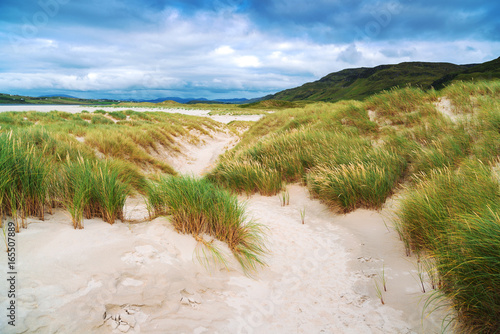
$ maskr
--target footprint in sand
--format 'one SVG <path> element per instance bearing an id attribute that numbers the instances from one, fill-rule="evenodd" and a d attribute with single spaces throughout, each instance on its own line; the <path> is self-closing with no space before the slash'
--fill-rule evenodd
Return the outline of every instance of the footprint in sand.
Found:
<path id="1" fill-rule="evenodd" d="M 132 306 L 126 305 L 122 306 L 114 305 L 108 305 L 103 315 L 104 324 L 108 326 L 113 332 L 120 333 L 120 332 L 125 333 L 137 328 L 139 323 L 142 323 L 146 321 L 148 317 L 147 315 L 140 311 L 139 307 Z"/>

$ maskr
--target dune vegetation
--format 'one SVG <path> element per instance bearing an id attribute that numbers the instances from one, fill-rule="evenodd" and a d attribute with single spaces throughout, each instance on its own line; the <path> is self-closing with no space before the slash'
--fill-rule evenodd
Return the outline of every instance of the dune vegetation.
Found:
<path id="1" fill-rule="evenodd" d="M 97 110 L 93 113 L 84 112 L 77 114 L 54 111 L 48 113 L 28 112 L 8 112 L 0 114 L 0 207 L 1 213 L 12 217 L 16 223 L 16 229 L 27 228 L 27 217 L 43 218 L 46 211 L 51 212 L 55 208 L 63 208 L 70 213 L 75 230 L 84 228 L 83 219 L 100 218 L 112 225 L 117 220 L 124 220 L 123 209 L 127 197 L 133 193 L 139 193 L 146 197 L 151 210 L 151 215 L 172 214 L 172 224 L 179 232 L 192 234 L 225 264 L 225 260 L 211 242 L 202 238 L 205 233 L 226 243 L 247 274 L 264 264 L 262 257 L 264 250 L 261 227 L 245 218 L 243 205 L 239 204 L 235 196 L 206 180 L 172 177 L 177 174 L 173 168 L 158 157 L 160 153 L 174 154 L 179 152 L 178 141 L 196 143 L 200 141 L 200 135 L 211 135 L 211 131 L 218 130 L 224 126 L 208 118 L 158 112 L 112 111 Z"/>
<path id="2" fill-rule="evenodd" d="M 206 246 L 216 254 L 218 254 L 218 250 L 211 242 L 204 239 L 205 234 L 213 237 L 226 243 L 245 271 L 250 272 L 256 269 L 258 265 L 264 265 L 262 258 L 264 252 L 262 228 L 259 224 L 246 220 L 244 206 L 238 201 L 236 196 L 210 182 L 206 179 L 198 179 L 188 176 L 175 177 L 171 176 L 166 176 L 157 181 L 150 184 L 147 194 L 149 210 L 155 216 L 166 214 L 171 215 L 171 220 L 175 228 L 182 233 L 192 234 Z M 220 261 L 225 262 L 224 257 L 216 256 Z"/>
<path id="3" fill-rule="evenodd" d="M 107 114 L 102 112 L 73 114 L 57 111 L 47 113 L 31 112 L 6 112 L 0 114 L 0 161 L 1 167 L 0 208 L 4 214 L 11 216 L 18 222 L 17 229 L 26 226 L 25 219 L 31 215 L 43 219 L 45 211 L 57 207 L 64 207 L 70 212 L 75 228 L 82 228 L 82 218 L 99 217 L 110 223 L 122 218 L 123 205 L 128 194 L 134 191 L 145 193 L 147 184 L 147 176 L 158 173 L 175 174 L 174 168 L 154 156 L 156 152 L 177 152 L 176 138 L 180 137 L 195 142 L 199 140 L 197 133 L 207 134 L 220 125 L 207 118 L 201 119 L 184 115 L 157 113 L 139 113 L 131 110 Z"/>
<path id="4" fill-rule="evenodd" d="M 370 97 L 363 101 L 344 101 L 333 104 L 323 103 L 308 104 L 302 108 L 285 109 L 264 117 L 246 132 L 238 146 L 225 154 L 206 178 L 236 192 L 271 195 L 280 193 L 287 182 L 299 182 L 308 187 L 311 195 L 318 198 L 338 213 L 346 213 L 359 208 L 379 209 L 396 190 L 402 198 L 398 206 L 396 227 L 407 248 L 407 254 L 417 254 L 420 260 L 435 263 L 439 278 L 436 293 L 449 299 L 455 311 L 455 322 L 461 332 L 495 333 L 499 329 L 500 301 L 497 293 L 500 289 L 500 192 L 500 81 L 470 83 L 458 82 L 440 91 L 426 91 L 411 87 L 392 89 Z"/>
<path id="5" fill-rule="evenodd" d="M 398 192 L 395 227 L 407 248 L 407 255 L 416 254 L 420 260 L 435 264 L 438 275 L 434 297 L 443 296 L 452 303 L 458 331 L 465 332 L 495 333 L 500 327 L 500 203 L 500 81 L 457 82 L 439 91 L 411 87 L 395 88 L 370 96 L 363 101 L 343 101 L 335 103 L 267 103 L 272 111 L 255 123 L 233 124 L 234 129 L 248 128 L 238 145 L 221 156 L 216 166 L 202 179 L 175 176 L 173 168 L 157 157 L 159 152 L 177 152 L 178 137 L 196 143 L 199 134 L 207 134 L 221 125 L 209 119 L 157 112 L 118 111 L 72 114 L 56 111 L 47 113 L 25 112 L 0 113 L 0 210 L 18 221 L 18 229 L 26 225 L 25 218 L 32 216 L 41 218 L 55 207 L 65 208 L 71 214 L 75 228 L 82 228 L 83 218 L 98 217 L 110 223 L 122 218 L 124 201 L 130 193 L 139 192 L 146 196 L 151 216 L 169 215 L 173 225 L 180 233 L 189 233 L 210 248 L 212 237 L 225 242 L 245 269 L 253 270 L 263 263 L 262 227 L 245 219 L 244 210 L 233 193 L 273 195 L 282 193 L 287 183 L 300 183 L 307 187 L 312 196 L 327 204 L 334 212 L 347 213 L 360 208 L 381 209 L 388 198 Z M 248 113 L 248 108 L 240 108 L 242 113 Z"/>

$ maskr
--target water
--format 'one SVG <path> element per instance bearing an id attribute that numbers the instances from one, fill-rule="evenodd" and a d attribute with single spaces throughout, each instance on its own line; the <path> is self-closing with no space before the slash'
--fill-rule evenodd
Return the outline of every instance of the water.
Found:
<path id="1" fill-rule="evenodd" d="M 100 109 L 104 110 L 108 112 L 124 110 L 129 110 L 131 109 L 138 112 L 150 111 L 155 112 L 177 113 L 195 116 L 202 116 L 211 118 L 222 123 L 228 123 L 235 120 L 250 121 L 258 121 L 263 115 L 217 115 L 213 116 L 209 115 L 210 110 L 187 109 L 179 108 L 164 108 L 158 107 L 154 108 L 134 107 L 121 107 L 99 106 L 73 105 L 4 105 L 0 105 L 0 112 L 16 111 L 14 112 L 26 111 L 49 112 L 53 110 L 62 111 L 72 113 L 79 113 L 85 110 L 89 112 L 93 112 Z"/>

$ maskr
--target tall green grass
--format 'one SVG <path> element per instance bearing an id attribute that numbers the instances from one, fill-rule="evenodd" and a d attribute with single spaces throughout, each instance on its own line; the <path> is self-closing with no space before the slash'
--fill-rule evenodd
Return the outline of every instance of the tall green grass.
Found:
<path id="1" fill-rule="evenodd" d="M 451 100 L 455 113 L 460 114 L 467 114 L 474 113 L 478 106 L 478 97 L 487 97 L 491 99 L 498 99 L 500 96 L 500 82 L 498 81 L 492 81 L 456 82 L 442 90 L 440 94 Z"/>
<path id="2" fill-rule="evenodd" d="M 337 211 L 345 213 L 352 211 L 359 207 L 380 209 L 387 199 L 392 193 L 403 173 L 406 167 L 406 160 L 392 152 L 381 148 L 367 154 L 354 157 L 351 162 L 342 164 L 336 163 L 326 163 L 311 170 L 307 177 L 308 186 L 311 193 Z"/>
<path id="3" fill-rule="evenodd" d="M 252 161 L 237 161 L 229 160 L 218 165 L 205 177 L 210 180 L 221 185 L 226 188 L 231 189 L 239 193 L 244 193 L 248 195 L 255 193 L 260 193 L 264 195 L 274 195 L 280 192 L 284 185 L 283 179 L 281 173 L 274 169 L 267 168 L 258 162 Z"/>
<path id="4" fill-rule="evenodd" d="M 220 188 L 205 179 L 196 179 L 186 176 L 181 177 L 165 177 L 156 182 L 151 184 L 147 194 L 148 204 L 152 215 L 170 214 L 174 226 L 179 232 L 192 234 L 200 240 L 204 240 L 202 235 L 207 234 L 227 244 L 245 271 L 249 272 L 264 264 L 262 257 L 265 251 L 261 226 L 245 218 L 244 209 L 235 196 Z"/>
<path id="5" fill-rule="evenodd" d="M 116 168 L 112 168 L 111 162 L 90 161 L 82 158 L 74 162 L 69 162 L 62 167 L 62 171 L 61 180 L 59 184 L 61 199 L 63 203 L 72 217 L 73 224 L 75 228 L 83 228 L 82 221 L 84 216 L 88 219 L 95 217 L 101 218 L 112 225 L 118 219 L 123 220 L 123 209 L 125 201 L 131 190 L 130 186 L 120 178 L 120 171 Z"/>
<path id="6" fill-rule="evenodd" d="M 406 87 L 404 88 L 395 88 L 372 96 L 367 99 L 365 105 L 366 108 L 375 112 L 380 123 L 385 122 L 389 125 L 404 125 L 408 126 L 420 121 L 422 117 L 435 114 L 438 112 L 429 104 L 437 99 L 437 95 L 434 91 L 426 92 L 418 88 Z"/>
<path id="7" fill-rule="evenodd" d="M 27 216 L 37 216 L 43 219 L 45 210 L 58 206 L 65 206 L 70 212 L 75 227 L 82 227 L 83 217 L 100 217 L 110 223 L 122 218 L 122 210 L 125 198 L 130 192 L 132 188 L 140 192 L 144 192 L 147 184 L 145 174 L 161 172 L 175 174 L 173 168 L 158 157 L 165 152 L 178 152 L 177 139 L 181 136 L 193 142 L 197 142 L 199 133 L 208 135 L 219 127 L 218 123 L 209 119 L 158 112 L 148 113 L 138 113 L 133 111 L 119 112 L 111 112 L 108 116 L 121 121 L 116 123 L 104 116 L 106 112 L 102 110 L 92 113 L 73 114 L 54 110 L 48 113 L 34 112 L 20 112 L 2 113 L 0 119 L 0 163 L 2 168 L 0 184 L 0 210 L 5 214 L 13 216 L 20 224 L 17 228 L 25 226 Z"/>
<path id="8" fill-rule="evenodd" d="M 16 222 L 16 230 L 19 231 L 20 227 L 26 227 L 25 220 L 28 216 L 37 216 L 43 219 L 44 215 L 44 208 L 48 198 L 48 177 L 51 172 L 50 165 L 43 155 L 43 149 L 39 151 L 32 145 L 26 144 L 13 136 L 13 132 L 0 134 L 0 209 L 2 213 L 12 216 Z"/>
<path id="9" fill-rule="evenodd" d="M 456 170 L 448 168 L 434 170 L 427 175 L 414 176 L 418 180 L 409 190 L 402 203 L 399 215 L 400 221 L 403 227 L 404 236 L 410 240 L 412 247 L 416 249 L 429 248 L 434 249 L 441 241 L 437 238 L 447 230 L 449 219 L 454 219 L 461 214 L 482 212 L 487 208 L 493 208 L 500 207 L 500 189 L 498 183 L 494 178 L 489 167 L 478 162 L 470 161 Z"/>
<path id="10" fill-rule="evenodd" d="M 461 331 L 468 332 L 495 333 L 500 327 L 500 298 L 498 292 L 500 288 L 500 185 L 489 167 L 478 162 L 468 161 L 456 170 L 447 168 L 434 170 L 428 175 L 421 176 L 419 181 L 411 189 L 403 200 L 398 214 L 399 218 L 398 229 L 402 237 L 413 250 L 419 251 L 426 250 L 435 260 L 440 278 L 440 289 L 450 299 L 457 313 Z"/>
<path id="11" fill-rule="evenodd" d="M 258 192 L 267 195 L 272 195 L 280 192 L 284 182 L 305 182 L 306 174 L 310 169 L 327 161 L 335 161 L 339 163 L 348 163 L 356 154 L 370 149 L 370 143 L 366 140 L 350 135 L 320 131 L 308 127 L 279 132 L 271 135 L 256 144 L 233 155 L 229 155 L 222 160 L 207 177 L 213 181 L 219 183 L 236 191 L 249 193 Z"/>

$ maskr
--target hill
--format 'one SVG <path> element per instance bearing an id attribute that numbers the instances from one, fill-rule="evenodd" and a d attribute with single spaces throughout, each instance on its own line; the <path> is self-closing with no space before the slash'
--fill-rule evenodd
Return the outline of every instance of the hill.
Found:
<path id="1" fill-rule="evenodd" d="M 487 80 L 496 79 L 500 78 L 500 57 L 498 58 L 484 63 L 469 67 L 465 70 L 453 73 L 446 75 L 442 78 L 434 82 L 432 86 L 437 89 L 440 89 L 450 84 L 455 81 L 461 80 L 462 81 L 483 80 Z"/>
<path id="2" fill-rule="evenodd" d="M 359 68 L 347 69 L 329 74 L 317 81 L 305 84 L 299 87 L 285 90 L 272 95 L 271 99 L 290 101 L 304 100 L 309 101 L 335 101 L 347 99 L 360 100 L 374 94 L 393 87 L 410 85 L 427 89 L 438 86 L 441 88 L 455 80 L 470 80 L 480 78 L 500 78 L 500 58 L 481 64 L 457 65 L 449 63 L 414 62 L 406 62 L 394 65 L 382 65 L 372 68 Z"/>
<path id="3" fill-rule="evenodd" d="M 5 94 L 0 93 L 0 104 L 37 104 L 60 105 L 103 105 L 112 104 L 117 102 L 116 100 L 96 99 L 82 99 L 69 96 L 65 95 L 49 96 L 32 97 L 19 95 Z"/>

